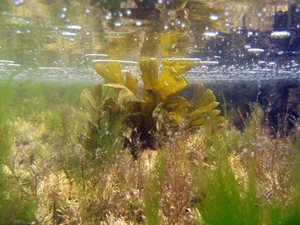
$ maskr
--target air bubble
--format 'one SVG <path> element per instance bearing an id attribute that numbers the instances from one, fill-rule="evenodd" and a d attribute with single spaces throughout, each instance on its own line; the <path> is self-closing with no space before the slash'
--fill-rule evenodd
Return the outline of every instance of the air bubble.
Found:
<path id="1" fill-rule="evenodd" d="M 142 21 L 138 21 L 140 20 L 136 21 L 136 26 L 142 26 Z"/>
<path id="2" fill-rule="evenodd" d="M 122 25 L 123 24 L 119 21 L 117 21 L 113 24 L 117 27 L 121 27 Z"/>
<path id="3" fill-rule="evenodd" d="M 112 14 L 110 12 L 106 14 L 105 17 L 106 20 L 110 20 L 112 18 Z"/>
<path id="4" fill-rule="evenodd" d="M 129 9 L 126 10 L 126 15 L 128 15 L 128 16 L 132 14 L 131 10 Z"/>
<path id="5" fill-rule="evenodd" d="M 83 28 L 79 25 L 67 25 L 67 28 L 70 29 L 76 30 L 80 30 Z"/>
<path id="6" fill-rule="evenodd" d="M 207 31 L 203 33 L 205 34 L 204 35 L 209 37 L 213 37 L 218 35 L 220 33 L 212 31 Z"/>
<path id="7" fill-rule="evenodd" d="M 216 15 L 211 15 L 210 18 L 211 20 L 215 21 L 219 19 L 220 18 Z"/>
<path id="8" fill-rule="evenodd" d="M 13 4 L 14 2 L 14 5 L 21 5 L 25 3 L 24 0 L 14 0 Z"/>
<path id="9" fill-rule="evenodd" d="M 61 33 L 63 36 L 76 36 L 76 33 L 72 32 L 65 31 Z"/>

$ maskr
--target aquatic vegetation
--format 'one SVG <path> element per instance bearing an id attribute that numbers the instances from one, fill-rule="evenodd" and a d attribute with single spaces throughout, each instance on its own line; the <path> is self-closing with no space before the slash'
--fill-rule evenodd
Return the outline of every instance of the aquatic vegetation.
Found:
<path id="1" fill-rule="evenodd" d="M 163 223 L 162 216 L 160 210 L 161 191 L 162 192 L 161 186 L 161 182 L 163 182 L 164 164 L 162 156 L 159 152 L 159 154 L 155 160 L 155 165 L 154 169 L 150 175 L 150 181 L 147 182 L 145 186 L 144 196 L 144 200 L 145 204 L 144 211 L 145 216 L 146 224 L 151 225 L 161 224 Z"/>
<path id="2" fill-rule="evenodd" d="M 184 58 L 187 49 L 190 56 L 197 56 L 198 51 L 208 51 L 205 39 L 220 40 L 209 35 L 217 34 L 227 43 L 226 36 L 228 27 L 215 30 L 218 24 L 223 24 L 222 18 L 229 25 L 240 19 L 228 18 L 234 10 L 227 1 L 207 2 L 201 0 L 135 1 L 114 0 L 66 1 L 56 4 L 49 1 L 5 1 L 0 17 L 5 21 L 3 28 L 13 27 L 0 41 L 5 57 L 1 60 L 2 66 L 12 68 L 13 73 L 23 76 L 24 63 L 29 66 L 32 59 L 40 74 L 52 70 L 58 74 L 60 65 L 69 66 L 66 60 L 81 66 L 87 61 L 95 61 L 106 56 L 115 60 L 104 60 L 108 64 L 96 64 L 95 69 L 104 80 L 104 84 L 78 84 L 26 82 L 0 80 L 0 224 L 50 224 L 91 225 L 95 224 L 196 225 L 242 225 L 293 225 L 300 224 L 300 147 L 297 126 L 298 112 L 294 112 L 295 131 L 284 136 L 270 135 L 266 113 L 257 105 L 251 106 L 251 115 L 241 116 L 244 123 L 243 129 L 237 129 L 230 120 L 231 108 L 239 108 L 236 98 L 231 99 L 236 104 L 228 104 L 229 113 L 224 113 L 227 122 L 221 115 L 215 94 L 201 84 L 195 84 L 191 99 L 184 98 L 182 91 L 189 91 L 189 84 L 184 74 L 192 68 L 193 62 Z M 44 27 L 53 28 L 58 36 L 46 34 L 47 39 L 41 42 L 39 38 L 45 29 L 36 29 L 32 15 L 40 15 L 41 23 Z M 123 71 L 118 59 L 135 59 L 139 57 L 139 65 L 135 72 Z M 18 46 L 35 49 L 24 58 L 18 47 L 10 54 L 7 39 L 9 35 Z M 270 12 L 269 8 L 264 8 L 263 13 L 265 17 L 257 17 L 260 25 Z M 227 3 L 220 11 L 214 6 L 220 3 Z M 247 17 L 243 0 L 240 9 Z M 45 58 L 35 50 L 41 50 L 47 53 Z M 232 94 L 240 98 L 236 89 L 232 88 Z M 7 4 L 14 7 L 14 11 L 5 9 Z M 62 71 L 69 75 L 69 68 L 64 67 Z M 25 74 L 35 71 L 26 67 Z M 134 24 L 129 30 L 126 23 Z M 103 6 L 107 8 L 94 7 L 93 4 Z M 61 60 L 66 52 L 67 59 Z M 243 23 L 249 19 L 243 16 Z M 99 32 L 94 33 L 94 25 Z M 83 26 L 90 23 L 93 27 Z M 252 10 L 255 16 L 259 12 Z M 30 11 L 25 17 L 24 11 Z M 234 33 L 238 37 L 239 29 Z M 206 31 L 207 35 L 198 35 Z M 65 48 L 56 48 L 62 44 Z"/>
<path id="3" fill-rule="evenodd" d="M 193 174 L 195 191 L 195 206 L 201 215 L 201 219 L 207 224 L 215 225 L 220 224 L 261 224 L 260 212 L 261 211 L 259 201 L 257 197 L 255 180 L 252 174 L 251 168 L 244 175 L 248 182 L 244 185 L 239 185 L 234 172 L 232 165 L 230 165 L 230 156 L 227 151 L 230 145 L 225 138 L 216 134 L 212 143 L 212 147 L 215 152 L 215 164 L 210 168 L 203 168 L 202 165 L 195 169 Z"/>
<path id="4" fill-rule="evenodd" d="M 9 129 L 8 116 L 8 106 L 10 102 L 13 86 L 10 80 L 5 81 L 1 81 L 0 84 L 0 224 L 22 224 L 31 222 L 34 218 L 34 213 L 36 209 L 36 205 L 32 196 L 28 196 L 24 193 L 20 187 L 14 186 L 13 177 L 9 172 L 7 165 L 10 161 L 10 150 L 13 140 L 13 131 Z M 18 195 L 15 194 L 17 191 Z"/>
<path id="5" fill-rule="evenodd" d="M 217 110 L 218 103 L 211 89 L 205 90 L 201 84 L 197 84 L 194 90 L 194 95 L 191 101 L 186 100 L 185 98 L 179 95 L 180 91 L 188 87 L 188 83 L 183 74 L 189 70 L 193 64 L 189 61 L 183 61 L 163 60 L 161 73 L 158 72 L 159 68 L 158 61 L 152 58 L 141 58 L 140 63 L 141 72 L 140 77 L 143 82 L 143 87 L 138 86 L 138 79 L 128 72 L 126 72 L 123 78 L 120 63 L 116 62 L 109 62 L 106 67 L 99 64 L 94 65 L 96 70 L 105 80 L 104 87 L 114 89 L 115 93 L 112 97 L 103 96 L 103 88 L 99 85 L 95 87 L 93 93 L 87 90 L 83 91 L 81 98 L 84 104 L 91 114 L 91 124 L 100 125 L 99 119 L 99 115 L 104 112 L 108 112 L 113 115 L 116 114 L 126 115 L 128 119 L 127 125 L 130 129 L 125 145 L 131 149 L 133 157 L 137 158 L 137 148 L 156 148 L 156 144 L 154 138 L 155 134 L 162 129 L 164 123 L 170 123 L 176 127 L 183 126 L 191 129 L 206 125 L 219 125 L 225 122 L 220 114 L 220 110 Z"/>
<path id="6" fill-rule="evenodd" d="M 274 139 L 265 130 L 260 108 L 253 108 L 253 114 L 245 124 L 245 131 L 239 131 L 227 123 L 222 129 L 211 129 L 210 125 L 197 127 L 197 132 L 180 126 L 175 130 L 168 131 L 171 138 L 163 145 L 159 146 L 159 151 L 143 151 L 135 161 L 123 145 L 127 129 L 126 114 L 115 114 L 113 106 L 118 104 L 119 93 L 110 87 L 102 86 L 101 108 L 106 101 L 106 107 L 112 111 L 98 111 L 94 106 L 95 114 L 87 114 L 85 110 L 80 109 L 77 101 L 71 102 L 67 100 L 80 95 L 80 89 L 66 91 L 52 97 L 53 103 L 47 106 L 40 105 L 39 111 L 29 110 L 26 116 L 15 111 L 36 105 L 38 100 L 42 102 L 48 94 L 44 95 L 40 84 L 22 86 L 17 95 L 12 95 L 12 103 L 20 96 L 25 96 L 17 108 L 12 104 L 6 106 L 12 115 L 21 115 L 18 119 L 7 115 L 7 129 L 14 134 L 6 148 L 9 161 L 5 161 L 0 180 L 6 183 L 3 196 L 11 196 L 0 200 L 8 206 L 9 212 L 20 212 L 19 216 L 7 212 L 3 218 L 3 224 L 8 224 L 9 218 L 18 218 L 26 223 L 59 224 L 221 224 L 266 224 L 297 224 L 299 217 L 298 164 L 299 160 L 297 154 L 299 146 L 292 141 L 282 138 Z M 94 127 L 92 116 L 99 119 L 101 123 L 96 133 L 99 137 L 94 144 L 104 147 L 93 152 L 90 146 L 85 145 L 91 126 Z M 60 89 L 53 86 L 50 90 L 57 93 Z M 83 91 L 83 95 L 96 93 Z M 106 129 L 111 130 L 110 134 L 105 133 Z M 93 95 L 90 100 L 96 99 Z"/>

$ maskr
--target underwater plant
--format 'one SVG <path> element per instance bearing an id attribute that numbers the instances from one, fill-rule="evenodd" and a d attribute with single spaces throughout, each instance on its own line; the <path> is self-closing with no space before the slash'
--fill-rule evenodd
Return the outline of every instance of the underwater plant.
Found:
<path id="1" fill-rule="evenodd" d="M 0 224 L 30 224 L 34 219 L 34 213 L 36 206 L 34 199 L 30 196 L 26 195 L 22 187 L 15 185 L 14 179 L 8 168 L 10 163 L 10 156 L 11 146 L 13 142 L 13 130 L 10 128 L 8 120 L 9 116 L 9 107 L 11 103 L 12 94 L 14 89 L 11 80 L 4 80 L 0 82 Z"/>
<path id="2" fill-rule="evenodd" d="M 143 87 L 138 86 L 138 80 L 131 72 L 126 72 L 124 78 L 122 74 L 120 62 L 110 62 L 105 66 L 98 64 L 95 65 L 95 69 L 105 81 L 105 84 L 96 86 L 93 92 L 85 89 L 81 96 L 82 101 L 90 113 L 91 117 L 91 125 L 97 128 L 101 123 L 99 121 L 101 113 L 109 111 L 113 115 L 121 114 L 126 115 L 127 119 L 126 124 L 128 128 L 124 145 L 130 149 L 133 158 L 137 158 L 138 149 L 156 148 L 155 133 L 161 131 L 164 123 L 169 123 L 175 128 L 179 126 L 183 126 L 189 129 L 197 128 L 203 125 L 217 125 L 223 123 L 224 119 L 220 114 L 220 110 L 215 108 L 219 105 L 213 93 L 210 89 L 205 90 L 200 83 L 195 86 L 193 98 L 189 101 L 178 94 L 189 85 L 183 74 L 189 70 L 193 64 L 191 61 L 182 60 L 178 61 L 172 60 L 163 60 L 161 72 L 159 75 L 159 64 L 157 59 L 141 57 L 139 64 L 141 72 L 140 77 L 143 82 Z M 103 88 L 114 89 L 114 94 L 110 96 L 103 95 Z"/>

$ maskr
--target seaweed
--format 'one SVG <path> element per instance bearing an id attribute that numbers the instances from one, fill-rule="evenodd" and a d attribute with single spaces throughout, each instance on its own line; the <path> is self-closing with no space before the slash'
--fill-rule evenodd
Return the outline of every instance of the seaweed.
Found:
<path id="1" fill-rule="evenodd" d="M 219 105 L 213 93 L 210 89 L 205 90 L 201 84 L 195 85 L 194 95 L 191 102 L 178 94 L 183 90 L 188 87 L 188 83 L 183 74 L 191 68 L 193 63 L 189 61 L 162 60 L 162 66 L 161 73 L 158 72 L 159 68 L 158 60 L 151 58 L 141 58 L 139 63 L 141 71 L 140 77 L 143 82 L 142 89 L 138 84 L 138 79 L 127 71 L 123 79 L 120 62 L 109 62 L 106 67 L 99 64 L 94 65 L 96 70 L 105 80 L 104 87 L 113 89 L 115 93 L 113 97 L 103 96 L 102 85 L 97 85 L 92 93 L 86 89 L 82 92 L 81 98 L 83 103 L 91 114 L 91 123 L 96 127 L 101 125 L 99 115 L 109 111 L 111 115 L 120 114 L 127 115 L 127 121 L 126 123 L 130 133 L 125 142 L 125 146 L 130 148 L 133 156 L 136 160 L 138 147 L 142 149 L 151 148 L 156 148 L 155 136 L 161 129 L 166 122 L 171 124 L 175 128 L 180 126 L 184 126 L 188 129 L 194 129 L 204 125 L 220 125 L 225 122 L 224 118 L 220 115 L 220 110 L 215 108 Z"/>

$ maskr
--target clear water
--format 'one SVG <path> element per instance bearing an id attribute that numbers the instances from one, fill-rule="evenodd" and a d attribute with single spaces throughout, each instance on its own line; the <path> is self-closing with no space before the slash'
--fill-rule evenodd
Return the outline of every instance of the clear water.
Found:
<path id="1" fill-rule="evenodd" d="M 287 49 L 285 42 L 293 40 L 300 33 L 299 4 L 295 4 L 294 8 L 282 1 L 270 4 L 259 1 L 211 1 L 211 2 L 192 0 L 187 3 L 184 10 L 179 10 L 176 5 L 182 1 L 109 1 L 105 4 L 98 0 L 84 1 L 75 0 L 65 1 L 33 0 L 1 0 L 0 7 L 0 78 L 12 76 L 17 79 L 24 79 L 62 81 L 94 81 L 100 79 L 92 69 L 92 64 L 100 61 L 114 59 L 110 53 L 114 51 L 120 51 L 118 60 L 122 60 L 124 66 L 136 67 L 142 44 L 148 33 L 154 37 L 156 32 L 171 29 L 177 29 L 188 34 L 188 40 L 179 50 L 184 52 L 185 57 L 195 61 L 195 67 L 187 76 L 188 80 L 196 81 L 249 80 L 288 79 L 299 79 L 300 75 L 299 68 L 299 48 Z M 282 21 L 276 20 L 274 14 L 280 11 L 295 12 L 296 17 L 290 18 L 286 26 L 281 25 Z"/>
<path id="2" fill-rule="evenodd" d="M 103 224 L 121 224 L 123 219 L 134 224 L 155 221 L 161 222 L 159 215 L 169 220 L 164 224 L 196 224 L 202 221 L 207 224 L 299 224 L 299 194 L 300 178 L 296 176 L 296 186 L 292 185 L 292 171 L 297 162 L 299 145 L 294 147 L 294 137 L 299 134 L 300 104 L 300 2 L 285 0 L 85 0 L 0 0 L 0 224 Z M 124 69 L 137 73 L 140 55 L 151 57 L 191 60 L 195 65 L 185 76 L 193 87 L 195 82 L 202 82 L 206 88 L 211 88 L 219 104 L 217 108 L 228 122 L 228 126 L 210 124 L 219 112 L 213 108 L 216 104 L 213 94 L 209 91 L 195 94 L 202 100 L 199 104 L 193 98 L 191 106 L 181 98 L 169 98 L 163 102 L 155 98 L 163 99 L 162 94 L 150 93 L 143 98 L 144 102 L 136 104 L 136 96 L 118 92 L 131 101 L 128 108 L 125 103 L 115 106 L 117 93 L 104 86 L 101 92 L 97 86 L 94 96 L 83 88 L 92 89 L 102 80 L 93 69 L 93 64 L 119 61 Z M 174 29 L 184 36 L 169 56 L 164 55 L 155 48 L 160 34 Z M 188 124 L 174 125 L 186 114 L 188 121 L 193 117 L 198 117 L 194 122 L 208 121 L 198 133 L 188 129 Z M 181 94 L 188 99 L 193 95 L 193 88 L 186 88 Z M 157 146 L 157 151 L 144 151 L 143 147 L 152 149 Z M 136 164 L 133 159 L 142 153 Z"/>

